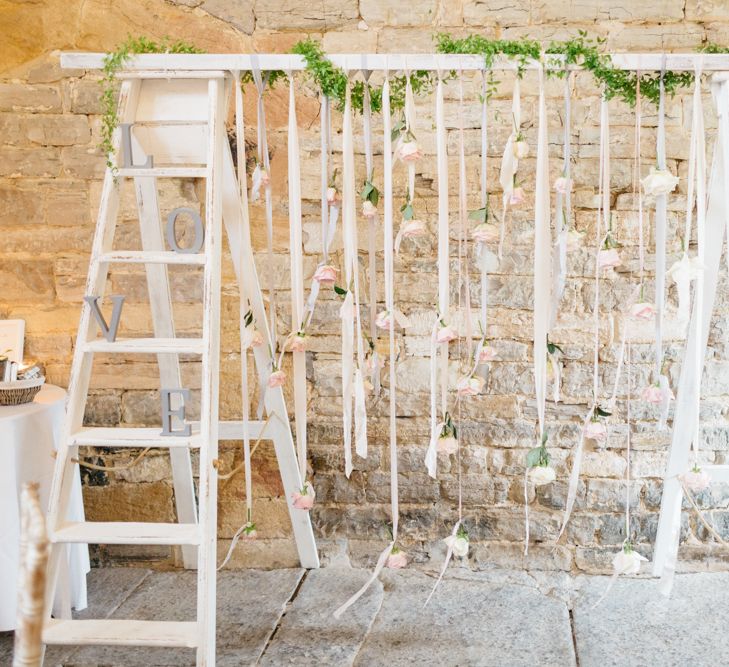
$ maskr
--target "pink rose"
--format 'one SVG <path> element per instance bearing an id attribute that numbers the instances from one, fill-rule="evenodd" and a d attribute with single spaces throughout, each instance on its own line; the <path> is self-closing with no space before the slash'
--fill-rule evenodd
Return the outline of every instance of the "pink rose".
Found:
<path id="1" fill-rule="evenodd" d="M 394 546 L 391 552 L 387 559 L 386 563 L 386 567 L 393 569 L 401 569 L 407 566 L 407 557 L 406 553 Z"/>
<path id="2" fill-rule="evenodd" d="M 570 191 L 572 187 L 572 180 L 562 176 L 555 180 L 554 184 L 554 188 L 557 193 L 562 194 L 566 194 Z"/>
<path id="3" fill-rule="evenodd" d="M 308 342 L 308 336 L 300 333 L 296 333 L 290 337 L 288 343 L 288 347 L 291 352 L 302 352 L 306 351 L 307 346 Z"/>
<path id="4" fill-rule="evenodd" d="M 377 214 L 377 209 L 375 205 L 369 200 L 365 200 L 362 204 L 362 215 L 366 218 L 374 218 Z"/>
<path id="5" fill-rule="evenodd" d="M 614 248 L 603 249 L 598 252 L 598 267 L 601 269 L 611 269 L 621 265 L 621 259 L 618 250 Z"/>
<path id="6" fill-rule="evenodd" d="M 276 370 L 271 373 L 268 379 L 268 387 L 272 388 L 284 386 L 286 379 L 286 373 L 282 370 Z"/>
<path id="7" fill-rule="evenodd" d="M 630 310 L 630 316 L 636 320 L 650 321 L 654 319 L 656 311 L 654 304 L 646 302 L 634 303 Z"/>
<path id="8" fill-rule="evenodd" d="M 601 421 L 590 421 L 584 428 L 583 432 L 585 439 L 590 439 L 599 442 L 603 442 L 607 437 L 607 428 Z"/>
<path id="9" fill-rule="evenodd" d="M 294 492 L 292 495 L 292 504 L 294 508 L 307 511 L 311 510 L 313 506 L 315 498 L 315 492 L 312 485 L 307 481 L 299 492 Z"/>
<path id="10" fill-rule="evenodd" d="M 655 404 L 659 405 L 663 403 L 666 398 L 673 399 L 673 394 L 669 387 L 667 390 L 668 396 L 666 396 L 666 392 L 658 385 L 655 384 L 645 387 L 641 395 L 641 399 L 649 403 Z"/>
<path id="11" fill-rule="evenodd" d="M 321 285 L 326 286 L 330 286 L 334 285 L 338 273 L 338 269 L 331 265 L 321 265 L 316 270 L 312 278 L 317 281 Z"/>
<path id="12" fill-rule="evenodd" d="M 525 199 L 525 193 L 523 187 L 515 187 L 509 194 L 509 204 L 512 206 L 517 206 L 523 203 Z"/>
<path id="13" fill-rule="evenodd" d="M 481 349 L 479 355 L 478 363 L 487 363 L 497 359 L 498 355 L 497 349 L 490 345 L 484 345 Z"/>
<path id="14" fill-rule="evenodd" d="M 329 186 L 327 190 L 326 196 L 328 204 L 333 205 L 339 200 L 339 196 L 338 192 L 336 188 Z"/>
<path id="15" fill-rule="evenodd" d="M 494 243 L 499 241 L 500 233 L 496 225 L 488 223 L 481 223 L 475 227 L 472 232 L 472 237 L 474 241 L 481 243 Z"/>
<path id="16" fill-rule="evenodd" d="M 246 349 L 253 347 L 258 347 L 263 344 L 263 336 L 254 326 L 247 326 L 243 328 L 241 344 L 243 348 Z"/>
<path id="17" fill-rule="evenodd" d="M 416 141 L 405 141 L 400 139 L 396 148 L 396 155 L 398 159 L 404 162 L 412 162 L 421 158 L 422 154 Z"/>
<path id="18" fill-rule="evenodd" d="M 441 326 L 436 333 L 436 343 L 447 343 L 457 339 L 458 337 L 458 333 L 453 327 L 445 325 L 447 326 Z"/>
<path id="19" fill-rule="evenodd" d="M 243 529 L 241 536 L 244 540 L 254 540 L 257 536 L 257 532 L 255 524 L 251 522 L 248 522 Z"/>
<path id="20" fill-rule="evenodd" d="M 459 379 L 457 383 L 457 389 L 459 396 L 474 396 L 479 394 L 485 385 L 485 379 L 479 376 L 466 376 Z"/>
<path id="21" fill-rule="evenodd" d="M 437 441 L 437 452 L 448 454 L 448 455 L 457 453 L 458 448 L 458 442 L 456 438 L 451 435 L 446 436 L 440 435 Z"/>
<path id="22" fill-rule="evenodd" d="M 697 493 L 702 491 L 709 487 L 711 482 L 711 476 L 706 472 L 701 470 L 698 466 L 694 466 L 694 468 L 679 476 L 679 480 L 693 493 Z"/>
<path id="23" fill-rule="evenodd" d="M 393 324 L 393 319 L 392 314 L 388 311 L 382 311 L 377 314 L 375 322 L 377 327 L 388 330 L 392 328 Z"/>
<path id="24" fill-rule="evenodd" d="M 403 238 L 414 238 L 421 237 L 427 234 L 427 227 L 423 221 L 415 219 L 410 219 L 412 220 L 403 221 L 400 228 L 400 233 Z"/>

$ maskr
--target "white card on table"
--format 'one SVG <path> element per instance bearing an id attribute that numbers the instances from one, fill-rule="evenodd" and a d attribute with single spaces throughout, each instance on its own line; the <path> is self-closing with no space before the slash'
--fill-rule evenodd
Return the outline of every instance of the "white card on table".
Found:
<path id="1" fill-rule="evenodd" d="M 24 320 L 0 320 L 0 357 L 7 356 L 10 360 L 21 364 L 23 360 L 24 332 L 25 326 Z"/>

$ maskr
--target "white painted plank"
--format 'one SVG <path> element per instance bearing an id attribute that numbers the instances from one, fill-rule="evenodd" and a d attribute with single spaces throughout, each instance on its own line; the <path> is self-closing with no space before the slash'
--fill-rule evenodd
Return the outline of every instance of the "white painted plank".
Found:
<path id="1" fill-rule="evenodd" d="M 195 545 L 200 543 L 200 531 L 197 524 L 181 524 L 146 522 L 66 522 L 58 529 L 50 532 L 49 536 L 52 542 L 57 543 L 163 545 Z"/>
<path id="2" fill-rule="evenodd" d="M 121 619 L 87 620 L 62 620 L 50 619 L 43 632 L 43 640 L 44 644 L 65 645 L 100 645 L 195 648 L 197 644 L 197 622 L 147 621 Z"/>
<path id="3" fill-rule="evenodd" d="M 71 436 L 74 445 L 83 446 L 108 447 L 147 447 L 170 448 L 199 448 L 201 440 L 198 426 L 197 430 L 193 425 L 191 437 L 173 436 L 161 436 L 161 427 L 154 428 L 112 427 L 86 427 Z"/>
<path id="4" fill-rule="evenodd" d="M 180 253 L 172 251 L 114 251 L 100 255 L 98 261 L 104 263 L 136 263 L 203 266 L 205 262 L 205 255 L 200 253 Z"/>
<path id="5" fill-rule="evenodd" d="M 132 338 L 128 339 L 117 339 L 113 343 L 101 338 L 83 344 L 83 349 L 88 352 L 101 353 L 145 353 L 164 354 L 168 353 L 175 354 L 202 354 L 204 349 L 203 339 L 195 338 Z"/>
<path id="6" fill-rule="evenodd" d="M 305 61 L 302 56 L 283 54 L 142 54 L 129 59 L 124 70 L 149 71 L 167 71 L 177 70 L 194 71 L 216 69 L 250 71 L 256 65 L 262 70 L 288 70 L 299 71 L 305 69 Z M 364 69 L 381 71 L 388 68 L 392 71 L 407 69 L 435 71 L 441 69 L 483 70 L 487 68 L 483 57 L 472 55 L 442 54 L 331 54 L 327 57 L 337 66 L 351 70 Z M 665 56 L 665 67 L 669 70 L 693 70 L 696 63 L 701 57 L 704 71 L 729 70 L 729 55 L 719 54 L 673 53 Z M 662 53 L 624 53 L 611 55 L 614 67 L 629 70 L 660 70 L 664 62 Z M 62 52 L 61 57 L 61 67 L 75 69 L 102 69 L 105 54 Z M 495 70 L 515 70 L 518 62 L 505 58 L 496 58 L 491 68 Z M 560 68 L 563 58 L 554 55 L 550 60 L 554 68 Z M 529 60 L 524 67 L 535 70 L 537 63 Z"/>
<path id="7" fill-rule="evenodd" d="M 203 167 L 166 167 L 138 168 L 134 167 L 132 168 L 119 168 L 117 172 L 117 176 L 126 178 L 139 177 L 178 178 L 205 178 L 207 175 L 207 168 Z"/>

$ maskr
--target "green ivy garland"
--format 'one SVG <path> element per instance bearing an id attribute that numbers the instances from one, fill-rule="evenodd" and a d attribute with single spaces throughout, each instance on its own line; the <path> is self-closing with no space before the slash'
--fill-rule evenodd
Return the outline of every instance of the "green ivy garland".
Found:
<path id="1" fill-rule="evenodd" d="M 103 109 L 102 114 L 101 139 L 99 147 L 107 158 L 107 168 L 115 169 L 112 159 L 114 150 L 112 141 L 113 133 L 118 125 L 116 79 L 117 73 L 133 55 L 149 53 L 202 53 L 194 45 L 181 41 L 174 41 L 167 37 L 163 38 L 159 43 L 144 37 L 134 38 L 128 36 L 126 40 L 113 51 L 105 55 L 104 59 L 101 100 Z"/>
<path id="2" fill-rule="evenodd" d="M 447 34 L 435 35 L 437 53 L 483 56 L 486 67 L 491 69 L 497 57 L 505 57 L 517 62 L 517 75 L 521 77 L 528 62 L 544 57 L 548 63 L 550 56 L 560 56 L 564 66 L 547 69 L 548 76 L 563 78 L 569 66 L 577 66 L 591 73 L 608 99 L 619 98 L 632 107 L 636 101 L 637 72 L 619 69 L 613 66 L 610 56 L 601 51 L 606 40 L 590 38 L 585 31 L 579 31 L 578 36 L 569 40 L 551 42 L 543 53 L 541 43 L 535 40 L 507 40 L 489 39 L 475 34 L 458 40 Z M 202 53 L 195 45 L 165 38 L 159 43 L 143 37 L 137 38 L 129 37 L 115 50 L 104 57 L 101 100 L 103 108 L 100 149 L 107 155 L 107 166 L 114 168 L 111 159 L 113 152 L 112 136 L 118 124 L 116 94 L 116 74 L 133 55 L 148 53 Z M 301 55 L 306 63 L 305 75 L 312 79 L 322 93 L 332 99 L 340 110 L 344 109 L 347 75 L 330 61 L 319 44 L 311 38 L 295 43 L 291 53 Z M 693 72 L 665 72 L 640 73 L 640 93 L 653 103 L 658 104 L 661 77 L 667 94 L 672 95 L 693 83 Z M 369 87 L 372 111 L 380 113 L 382 104 L 382 87 L 356 80 L 352 86 L 352 107 L 361 112 L 363 108 L 365 84 Z M 407 77 L 402 75 L 390 79 L 391 108 L 396 111 L 404 107 Z M 409 74 L 414 95 L 426 93 L 432 89 L 434 80 L 432 72 L 418 70 Z M 699 48 L 699 52 L 710 54 L 729 54 L 729 48 L 709 43 Z M 493 70 L 489 69 L 486 95 L 491 95 L 498 84 Z M 268 73 L 269 88 L 287 75 L 279 70 Z M 251 81 L 253 76 L 248 72 L 242 75 L 243 84 Z"/>

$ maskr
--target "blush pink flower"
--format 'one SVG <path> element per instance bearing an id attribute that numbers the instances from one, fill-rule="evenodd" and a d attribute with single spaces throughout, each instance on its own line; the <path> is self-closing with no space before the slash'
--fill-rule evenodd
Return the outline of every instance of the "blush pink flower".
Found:
<path id="1" fill-rule="evenodd" d="M 616 248 L 601 249 L 598 254 L 598 265 L 600 269 L 613 269 L 621 264 L 620 254 Z"/>
<path id="2" fill-rule="evenodd" d="M 446 325 L 440 326 L 436 333 L 436 343 L 447 343 L 457 339 L 459 337 L 457 331 L 453 327 Z"/>
<path id="3" fill-rule="evenodd" d="M 703 491 L 710 486 L 711 478 L 708 472 L 701 470 L 696 464 L 692 469 L 681 475 L 679 475 L 679 479 L 691 492 L 696 493 Z"/>
<path id="4" fill-rule="evenodd" d="M 663 403 L 666 398 L 673 399 L 673 392 L 667 387 L 665 391 L 658 383 L 645 387 L 641 395 L 641 399 L 649 403 L 659 405 Z"/>
<path id="5" fill-rule="evenodd" d="M 338 269 L 331 265 L 321 265 L 316 270 L 313 276 L 313 279 L 323 286 L 333 286 L 336 280 Z"/>
<path id="6" fill-rule="evenodd" d="M 518 206 L 522 204 L 525 200 L 525 193 L 523 187 L 515 187 L 509 194 L 509 204 L 512 206 Z"/>
<path id="7" fill-rule="evenodd" d="M 479 376 L 471 375 L 473 376 L 465 376 L 459 379 L 457 383 L 457 391 L 460 396 L 474 396 L 479 394 L 485 385 L 485 379 Z"/>
<path id="8" fill-rule="evenodd" d="M 582 246 L 583 234 L 573 229 L 572 229 L 567 232 L 566 248 L 568 252 L 573 252 L 577 250 Z"/>
<path id="9" fill-rule="evenodd" d="M 475 227 L 472 232 L 472 237 L 474 241 L 481 243 L 494 243 L 499 241 L 500 233 L 496 225 L 488 223 L 481 223 Z"/>
<path id="10" fill-rule="evenodd" d="M 300 332 L 297 332 L 290 337 L 288 343 L 288 349 L 292 352 L 302 352 L 306 351 L 308 343 L 308 336 Z"/>
<path id="11" fill-rule="evenodd" d="M 301 490 L 292 494 L 292 504 L 294 508 L 307 511 L 311 510 L 314 504 L 315 498 L 315 492 L 312 485 L 307 480 Z"/>
<path id="12" fill-rule="evenodd" d="M 492 361 L 498 359 L 498 354 L 497 349 L 490 345 L 484 345 L 481 349 L 479 355 L 478 363 L 487 363 Z"/>
<path id="13" fill-rule="evenodd" d="M 377 314 L 375 322 L 376 326 L 379 328 L 387 330 L 391 329 L 393 326 L 394 319 L 390 311 L 382 311 Z"/>
<path id="14" fill-rule="evenodd" d="M 618 575 L 622 574 L 627 575 L 638 574 L 641 562 L 647 562 L 648 559 L 634 551 L 630 547 L 626 547 L 616 554 L 613 559 L 614 574 Z"/>
<path id="15" fill-rule="evenodd" d="M 521 139 L 514 142 L 513 147 L 514 156 L 518 159 L 523 159 L 527 157 L 529 153 L 529 144 L 525 140 Z"/>
<path id="16" fill-rule="evenodd" d="M 257 536 L 257 532 L 255 524 L 249 521 L 244 527 L 241 535 L 242 539 L 247 540 L 254 540 Z"/>
<path id="17" fill-rule="evenodd" d="M 421 158 L 422 154 L 416 141 L 407 141 L 400 139 L 397 144 L 396 151 L 396 155 L 398 159 L 404 162 L 413 162 Z"/>
<path id="18" fill-rule="evenodd" d="M 563 195 L 568 193 L 572 188 L 572 180 L 567 178 L 562 175 L 555 180 L 554 184 L 554 188 L 556 192 Z"/>
<path id="19" fill-rule="evenodd" d="M 394 546 L 392 549 L 390 554 L 387 559 L 386 563 L 386 567 L 393 569 L 401 569 L 406 567 L 408 562 L 406 553 L 399 549 L 398 547 Z"/>
<path id="20" fill-rule="evenodd" d="M 456 438 L 452 435 L 442 435 L 438 437 L 437 444 L 437 452 L 444 453 L 449 455 L 457 453 L 458 448 L 458 442 Z"/>
<path id="21" fill-rule="evenodd" d="M 416 219 L 406 220 L 408 221 L 403 220 L 399 232 L 402 238 L 414 238 L 421 237 L 427 234 L 427 225 L 421 220 Z"/>
<path id="22" fill-rule="evenodd" d="M 365 200 L 362 204 L 362 215 L 366 218 L 374 218 L 377 214 L 377 209 L 375 205 L 371 201 Z"/>
<path id="23" fill-rule="evenodd" d="M 243 328 L 241 344 L 243 348 L 246 349 L 253 347 L 258 347 L 263 344 L 263 335 L 253 326 L 247 326 Z"/>
<path id="24" fill-rule="evenodd" d="M 327 190 L 326 196 L 328 204 L 332 205 L 339 201 L 339 193 L 335 187 L 329 186 Z"/>
<path id="25" fill-rule="evenodd" d="M 645 321 L 650 321 L 654 319 L 656 311 L 656 308 L 654 304 L 647 302 L 634 303 L 630 310 L 630 315 L 633 319 Z"/>
<path id="26" fill-rule="evenodd" d="M 603 442 L 607 437 L 607 428 L 601 421 L 590 421 L 584 428 L 583 434 L 586 439 L 590 439 L 599 442 Z"/>
<path id="27" fill-rule="evenodd" d="M 268 387 L 272 388 L 279 387 L 283 386 L 286 381 L 286 373 L 282 370 L 274 370 L 271 374 L 268 379 Z"/>

